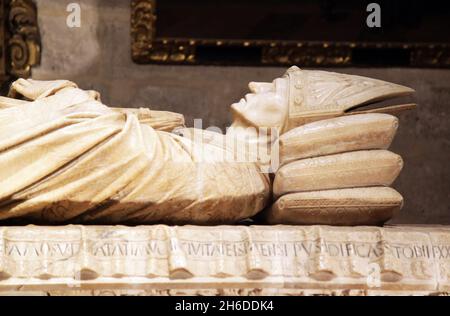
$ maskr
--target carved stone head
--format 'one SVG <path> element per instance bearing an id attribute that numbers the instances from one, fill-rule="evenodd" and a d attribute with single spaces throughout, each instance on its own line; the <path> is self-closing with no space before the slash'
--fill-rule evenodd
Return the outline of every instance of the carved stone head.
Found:
<path id="1" fill-rule="evenodd" d="M 350 110 L 374 102 L 410 94 L 415 91 L 407 87 L 375 79 L 360 76 L 321 71 L 303 70 L 293 65 L 282 77 L 276 79 L 270 83 L 264 82 L 253 82 L 249 84 L 250 93 L 238 102 L 231 106 L 235 123 L 257 127 L 274 127 L 279 128 L 281 134 L 293 128 L 310 122 L 343 115 Z"/>

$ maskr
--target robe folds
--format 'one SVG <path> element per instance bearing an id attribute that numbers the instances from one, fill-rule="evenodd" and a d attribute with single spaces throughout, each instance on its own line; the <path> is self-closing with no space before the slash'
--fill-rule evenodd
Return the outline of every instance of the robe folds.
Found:
<path id="1" fill-rule="evenodd" d="M 168 127 L 147 109 L 121 111 L 101 104 L 99 93 L 81 90 L 71 81 L 40 81 L 20 79 L 12 84 L 9 97 L 0 97 L 0 220 L 23 219 L 36 223 L 60 223 L 143 224 L 156 223 L 199 224 L 232 223 L 254 215 L 264 208 L 270 195 L 270 184 L 266 175 L 262 174 L 256 163 L 226 161 L 222 159 L 224 149 L 213 144 L 203 144 L 201 153 L 192 140 L 167 131 Z"/>

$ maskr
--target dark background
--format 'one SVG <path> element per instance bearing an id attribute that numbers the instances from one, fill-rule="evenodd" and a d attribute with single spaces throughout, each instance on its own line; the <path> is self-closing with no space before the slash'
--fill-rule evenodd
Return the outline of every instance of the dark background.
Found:
<path id="1" fill-rule="evenodd" d="M 264 39 L 322 41 L 366 41 L 389 42 L 449 42 L 450 18 L 450 1 L 422 0 L 386 0 L 372 1 L 348 0 L 248 0 L 156 0 L 156 10 L 158 18 L 156 24 L 156 37 L 207 39 L 238 39 L 259 40 Z M 368 3 L 376 2 L 382 7 L 382 28 L 369 29 L 366 24 L 366 19 L 369 14 L 366 10 Z"/>

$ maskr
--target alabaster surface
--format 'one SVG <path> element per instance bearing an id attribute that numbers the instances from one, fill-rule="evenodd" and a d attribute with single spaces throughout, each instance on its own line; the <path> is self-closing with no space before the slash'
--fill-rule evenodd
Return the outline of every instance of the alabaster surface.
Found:
<path id="1" fill-rule="evenodd" d="M 313 191 L 329 189 L 349 188 L 379 186 L 390 186 L 398 175 L 403 165 L 402 157 L 385 150 L 375 150 L 371 151 L 357 151 L 339 154 L 299 160 L 294 162 L 289 163 L 279 169 L 276 175 L 273 190 L 276 198 L 284 194 L 299 191 Z"/>
<path id="2" fill-rule="evenodd" d="M 381 225 L 396 214 L 400 210 L 403 205 L 403 197 L 396 191 L 390 187 L 378 187 L 352 188 L 343 189 L 301 192 L 286 194 L 281 197 L 273 204 L 271 208 L 264 213 L 265 219 L 269 224 L 297 224 L 308 225 L 319 223 L 326 225 L 363 225 L 367 223 L 371 223 Z"/>
<path id="3" fill-rule="evenodd" d="M 387 149 L 391 144 L 398 127 L 398 119 L 392 115 L 373 113 L 374 114 L 344 116 L 323 121 L 319 121 L 301 126 L 281 135 L 279 139 L 280 153 L 280 161 L 282 165 L 296 160 L 359 150 L 382 149 Z"/>
<path id="4" fill-rule="evenodd" d="M 250 82 L 250 93 L 231 107 L 234 119 L 226 135 L 193 129 L 184 129 L 182 114 L 141 109 L 111 108 L 102 104 L 98 92 L 80 90 L 75 83 L 63 80 L 51 81 L 19 80 L 13 83 L 9 95 L 0 99 L 0 220 L 19 220 L 26 223 L 61 223 L 144 224 L 157 223 L 180 224 L 217 224 L 234 223 L 253 216 L 265 209 L 269 217 L 282 220 L 276 200 L 288 194 L 307 192 L 319 198 L 308 200 L 320 209 L 325 201 L 336 200 L 335 210 L 331 207 L 314 221 L 306 220 L 312 224 L 334 223 L 340 216 L 341 211 L 354 215 L 346 217 L 346 225 L 371 225 L 389 219 L 383 204 L 388 200 L 393 209 L 401 207 L 398 196 L 386 198 L 385 193 L 377 189 L 358 190 L 346 195 L 337 190 L 348 188 L 372 188 L 391 185 L 402 168 L 401 158 L 387 150 L 397 128 L 397 118 L 384 113 L 403 107 L 393 107 L 356 114 L 348 111 L 367 103 L 408 94 L 413 90 L 402 86 L 368 78 L 320 71 L 306 71 L 292 66 L 284 76 L 269 83 Z M 293 224 L 306 222 L 302 217 L 287 214 L 286 221 Z M 354 201 L 362 202 L 356 211 Z M 303 201 L 296 206 L 303 209 Z"/>
<path id="5" fill-rule="evenodd" d="M 144 294 L 231 294 L 235 295 L 333 293 L 367 295 L 408 293 L 425 294 L 447 293 L 450 289 L 450 230 L 444 227 L 424 228 L 413 227 L 402 228 L 306 226 L 226 226 L 206 227 L 194 226 L 172 227 L 163 225 L 130 227 L 116 226 L 72 226 L 55 227 L 0 227 L 0 294 L 10 291 L 48 291 L 56 294 L 98 292 L 127 293 L 127 291 Z"/>

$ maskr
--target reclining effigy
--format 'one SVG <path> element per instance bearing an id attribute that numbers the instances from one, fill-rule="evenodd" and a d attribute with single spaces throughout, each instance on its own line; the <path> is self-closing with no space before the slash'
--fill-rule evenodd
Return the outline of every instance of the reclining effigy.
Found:
<path id="1" fill-rule="evenodd" d="M 394 136 L 398 123 L 396 118 L 388 114 L 368 113 L 347 115 L 346 111 L 369 102 L 411 93 L 412 89 L 372 79 L 319 71 L 306 71 L 292 66 L 284 76 L 269 83 L 250 83 L 251 94 L 231 106 L 235 119 L 225 135 L 197 130 L 181 130 L 171 134 L 170 129 L 183 125 L 182 115 L 164 112 L 110 108 L 101 103 L 99 93 L 79 89 L 74 83 L 67 81 L 49 81 L 19 80 L 12 84 L 9 97 L 0 99 L 0 201 L 0 220 L 19 219 L 34 223 L 53 223 L 148 224 L 152 223 L 185 224 L 231 224 L 255 215 L 272 204 L 272 198 L 279 201 L 267 213 L 270 222 L 283 223 L 284 213 L 291 223 L 358 225 L 379 224 L 389 219 L 402 205 L 402 198 L 390 186 L 402 169 L 402 158 L 387 150 Z M 282 167 L 272 166 L 275 155 Z M 273 135 L 282 135 L 274 140 L 280 145 L 274 146 Z M 261 155 L 262 150 L 270 151 L 268 156 Z M 269 172 L 275 175 L 273 182 Z"/>
<path id="2" fill-rule="evenodd" d="M 69 80 L 41 81 L 20 79 L 13 83 L 8 96 L 0 98 L 0 221 L 9 224 L 46 224 L 153 225 L 133 227 L 113 226 L 0 227 L 0 291 L 37 288 L 31 279 L 40 279 L 38 288 L 48 294 L 77 293 L 66 288 L 79 282 L 85 291 L 93 291 L 100 285 L 114 292 L 131 284 L 135 290 L 141 285 L 145 294 L 182 294 L 193 289 L 230 294 L 237 288 L 250 295 L 258 287 L 261 294 L 334 294 L 328 290 L 358 290 L 362 294 L 389 294 L 410 291 L 417 293 L 447 292 L 449 284 L 449 229 L 400 229 L 373 227 L 391 219 L 404 206 L 401 194 L 391 187 L 403 167 L 402 157 L 388 150 L 399 124 L 394 114 L 415 105 L 403 105 L 361 110 L 364 105 L 413 93 L 410 88 L 369 78 L 291 67 L 285 75 L 270 82 L 250 82 L 250 94 L 231 106 L 234 121 L 225 134 L 185 127 L 182 114 L 142 109 L 108 107 L 101 102 L 99 93 L 80 89 Z M 47 291 L 47 282 L 60 282 L 58 290 Z M 236 225 L 232 226 L 164 226 L 164 225 Z M 262 226 L 245 226 L 247 219 Z M 175 283 L 178 291 L 166 293 Z M 329 226 L 366 226 L 353 228 Z"/>

